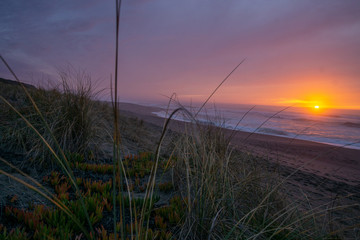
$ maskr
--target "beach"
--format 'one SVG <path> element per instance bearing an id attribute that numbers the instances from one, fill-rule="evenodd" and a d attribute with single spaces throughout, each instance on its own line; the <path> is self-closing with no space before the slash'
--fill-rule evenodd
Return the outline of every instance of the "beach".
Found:
<path id="1" fill-rule="evenodd" d="M 278 187 L 290 202 L 297 203 L 300 208 L 304 211 L 327 211 L 327 209 L 333 209 L 332 215 L 328 216 L 335 226 L 338 226 L 339 229 L 358 224 L 357 220 L 360 215 L 360 208 L 357 207 L 360 201 L 360 150 L 340 147 L 315 142 L 276 136 L 255 133 L 250 136 L 249 132 L 236 131 L 230 143 L 232 148 L 241 152 L 250 154 L 258 157 L 258 168 L 266 174 L 270 172 L 278 179 L 279 183 Z M 153 113 L 160 110 L 160 108 L 154 107 L 149 107 L 128 103 L 120 103 L 121 112 L 126 115 L 141 119 L 146 122 L 158 127 L 156 131 L 163 127 L 165 119 L 157 116 Z M 185 124 L 188 126 L 192 124 L 174 120 L 169 124 L 169 128 L 173 131 L 180 133 L 184 131 Z M 231 136 L 234 132 L 228 129 L 223 129 L 225 136 Z M 342 207 L 337 210 L 337 206 L 347 206 Z M 352 236 L 352 233 L 345 233 L 347 235 Z M 327 217 L 325 213 L 324 218 Z"/>
<path id="2" fill-rule="evenodd" d="M 46 239 L 161 240 L 184 239 L 192 240 L 245 239 L 249 240 L 280 239 L 360 239 L 360 90 L 359 71 L 360 1 L 208 1 L 204 3 L 197 1 L 66 1 L 59 4 L 50 4 L 46 1 L 7 1 L 0 9 L 2 35 L 0 63 L 0 239 Z"/>
<path id="3" fill-rule="evenodd" d="M 253 204 L 256 208 L 265 198 L 268 203 L 267 211 L 277 207 L 286 210 L 285 214 L 294 215 L 293 211 L 302 213 L 306 216 L 305 223 L 309 217 L 313 220 L 313 214 L 317 216 L 315 224 L 325 222 L 330 222 L 329 232 L 340 228 L 342 232 L 343 239 L 353 239 L 354 233 L 351 227 L 357 225 L 360 214 L 359 175 L 359 150 L 346 148 L 340 148 L 330 145 L 290 138 L 238 131 L 234 131 L 211 124 L 188 122 L 174 120 L 170 122 L 168 131 L 162 145 L 160 155 L 167 165 L 170 154 L 174 149 L 174 140 L 183 139 L 180 134 L 192 132 L 194 137 L 203 138 L 195 128 L 210 127 L 211 136 L 217 136 L 212 130 L 221 130 L 226 138 L 232 137 L 228 148 L 223 144 L 225 155 L 217 151 L 204 155 L 204 159 L 210 162 L 215 154 L 218 159 L 218 163 L 222 164 L 225 159 L 229 160 L 229 183 L 234 183 L 235 188 L 233 194 L 237 197 L 235 202 L 241 206 L 245 204 Z M 140 156 L 151 156 L 143 151 L 155 151 L 166 119 L 155 115 L 163 108 L 145 106 L 129 103 L 119 103 L 120 115 L 120 134 L 122 134 L 122 148 L 125 158 L 124 163 L 128 164 L 132 157 L 134 162 L 148 164 L 153 161 L 147 160 L 138 160 Z M 105 146 L 109 152 L 98 159 L 86 159 L 77 153 L 72 156 L 81 159 L 72 166 L 78 183 L 81 179 L 81 187 L 88 186 L 91 180 L 96 187 L 107 185 L 108 193 L 111 180 L 111 144 L 107 143 L 95 142 L 100 146 Z M 27 187 L 5 175 L 0 175 L 0 183 L 6 183 L 6 187 L 0 195 L 0 201 L 9 213 L 14 206 L 23 209 L 28 209 L 28 202 L 48 207 L 51 203 L 35 194 Z M 49 190 L 51 182 L 57 179 L 66 179 L 61 173 L 47 169 L 40 169 L 29 164 L 22 166 L 21 170 L 43 183 Z M 181 157 L 172 163 L 181 165 L 170 169 L 166 175 L 159 172 L 159 190 L 164 191 L 167 184 L 182 184 L 184 180 L 178 172 L 183 163 Z M 0 151 L 0 156 L 19 166 L 24 162 L 24 155 L 9 151 Z M 134 188 L 135 196 L 139 197 L 143 196 L 143 187 L 147 180 L 145 175 L 138 179 L 133 171 L 135 178 L 128 178 L 138 184 Z M 155 207 L 160 208 L 167 206 L 174 191 L 161 193 Z M 110 231 L 112 227 L 111 222 L 110 206 L 104 210 L 104 217 L 100 218 L 100 224 Z M 211 185 L 219 184 L 217 188 L 221 191 L 219 198 L 227 202 L 230 197 L 223 195 L 224 186 L 222 180 L 214 180 Z M 3 169 L 23 181 L 28 181 L 27 177 L 19 174 L 3 163 Z M 12 223 L 0 217 L 0 221 L 8 228 L 15 227 Z M 138 174 L 144 174 L 145 165 L 140 165 Z M 192 187 L 195 192 L 199 191 L 199 184 Z M 269 217 L 275 217 L 278 212 L 270 213 Z M 193 168 L 194 172 L 200 168 L 201 164 Z M 205 174 L 211 180 L 215 175 Z M 75 196 L 74 192 L 70 190 L 66 193 Z M 105 119 L 107 111 L 99 117 Z M 59 187 L 55 183 L 55 193 Z M 259 217 L 263 219 L 263 212 Z M 107 120 L 111 121 L 110 116 Z"/>
<path id="4" fill-rule="evenodd" d="M 340 182 L 355 186 L 360 184 L 360 150 L 341 147 L 320 143 L 309 141 L 262 134 L 256 133 L 252 134 L 248 132 L 236 131 L 234 135 L 232 130 L 224 129 L 225 135 L 229 136 L 233 134 L 231 145 L 235 148 L 241 151 L 245 151 L 268 160 L 273 163 L 285 166 L 322 177 L 338 182 Z M 161 108 L 144 106 L 130 103 L 120 103 L 119 107 L 123 113 L 142 119 L 157 126 L 162 127 L 165 119 L 157 116 L 153 113 L 162 110 Z M 177 120 L 173 120 L 170 125 L 170 129 L 181 132 L 185 123 Z"/>

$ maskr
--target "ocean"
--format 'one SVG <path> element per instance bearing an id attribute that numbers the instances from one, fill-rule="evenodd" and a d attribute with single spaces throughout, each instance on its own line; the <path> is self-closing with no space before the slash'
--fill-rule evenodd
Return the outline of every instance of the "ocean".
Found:
<path id="1" fill-rule="evenodd" d="M 230 129 L 235 129 L 248 132 L 254 132 L 262 134 L 279 136 L 291 139 L 299 139 L 356 149 L 360 149 L 360 110 L 322 109 L 299 108 L 293 107 L 284 110 L 284 107 L 272 106 L 256 106 L 251 110 L 252 106 L 244 105 L 219 105 L 215 107 L 207 107 L 197 117 L 198 121 L 206 122 Z M 186 115 L 179 113 L 174 117 L 178 120 L 185 121 L 190 121 Z M 157 105 L 157 107 L 162 107 L 164 111 L 154 112 L 157 116 L 166 117 L 166 107 Z M 191 112 L 195 112 L 197 108 L 188 108 Z"/>

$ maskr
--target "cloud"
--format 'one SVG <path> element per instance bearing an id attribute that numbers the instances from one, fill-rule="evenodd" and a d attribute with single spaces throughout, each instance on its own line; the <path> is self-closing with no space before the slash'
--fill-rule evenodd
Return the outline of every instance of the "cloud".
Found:
<path id="1" fill-rule="evenodd" d="M 315 104 L 318 102 L 316 101 L 301 100 L 299 99 L 293 99 L 289 100 L 283 100 L 277 101 L 277 103 L 282 104 Z"/>
<path id="2" fill-rule="evenodd" d="M 271 85 L 279 87 L 304 81 L 320 79 L 335 78 L 355 87 L 359 73 L 360 47 L 357 40 L 360 36 L 360 2 L 356 0 L 342 1 L 333 0 L 323 1 L 289 1 L 285 0 L 269 1 L 264 0 L 230 1 L 225 2 L 202 0 L 197 1 L 189 0 L 179 1 L 157 0 L 147 1 L 125 1 L 122 6 L 120 32 L 120 61 L 121 93 L 125 98 L 136 97 L 156 98 L 159 94 L 168 94 L 174 91 L 199 95 L 206 95 L 244 57 L 248 57 L 246 63 L 234 74 L 229 82 L 233 86 L 246 87 L 265 84 L 270 92 L 257 95 L 271 94 Z M 75 66 L 87 70 L 94 75 L 94 79 L 104 79 L 102 87 L 108 87 L 108 80 L 114 69 L 114 23 L 115 7 L 113 1 L 77 0 L 49 1 L 43 0 L 19 1 L 5 0 L 0 2 L 0 51 L 23 75 L 43 72 L 55 76 L 57 68 L 70 63 Z M 6 70 L 0 67 L 0 74 L 4 76 Z"/>

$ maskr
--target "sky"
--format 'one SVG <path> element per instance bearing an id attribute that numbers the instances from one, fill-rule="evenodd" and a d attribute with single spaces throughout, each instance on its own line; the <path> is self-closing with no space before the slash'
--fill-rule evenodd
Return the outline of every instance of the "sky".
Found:
<path id="1" fill-rule="evenodd" d="M 320 1 L 306 0 L 229 0 L 225 1 L 205 0 L 140 0 L 136 1 L 122 0 L 119 49 L 119 88 L 120 100 L 142 103 L 167 102 L 169 96 L 175 93 L 182 102 L 203 102 L 222 80 L 228 75 L 239 62 L 246 60 L 221 87 L 211 100 L 217 103 L 243 104 L 316 106 L 334 108 L 349 108 L 360 109 L 360 0 L 324 0 Z M 110 79 L 114 76 L 115 42 L 115 1 L 73 0 L 52 1 L 44 0 L 1 0 L 0 5 L 0 52 L 12 67 L 22 81 L 35 84 L 48 79 L 58 79 L 58 72 L 71 67 L 77 71 L 84 71 L 89 74 L 98 90 L 103 89 L 101 99 L 109 98 Z M 4 66 L 0 63 L 0 77 L 13 79 Z"/>

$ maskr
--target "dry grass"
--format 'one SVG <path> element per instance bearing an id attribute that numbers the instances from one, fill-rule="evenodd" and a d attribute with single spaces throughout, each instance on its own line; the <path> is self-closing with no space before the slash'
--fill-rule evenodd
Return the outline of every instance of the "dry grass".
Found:
<path id="1" fill-rule="evenodd" d="M 181 107 L 177 111 L 184 111 L 192 122 L 185 125 L 183 134 L 178 134 L 173 143 L 172 153 L 167 162 L 173 173 L 173 184 L 186 204 L 186 208 L 180 225 L 173 229 L 172 235 L 179 239 L 324 239 L 329 238 L 329 228 L 323 226 L 331 223 L 330 221 L 319 226 L 316 219 L 330 213 L 336 207 L 323 210 L 317 208 L 307 212 L 301 212 L 298 203 L 291 203 L 280 191 L 282 185 L 277 176 L 266 171 L 259 163 L 258 159 L 248 154 L 233 151 L 221 127 L 215 127 L 223 122 L 220 117 L 216 123 L 206 124 L 198 122 L 192 113 Z M 52 141 L 57 139 L 62 148 L 67 149 L 78 154 L 83 154 L 83 149 L 93 150 L 92 141 L 96 142 L 91 135 L 86 135 L 87 130 L 92 129 L 90 119 L 86 119 L 93 111 L 100 113 L 96 108 L 109 111 L 109 106 L 100 104 L 90 98 L 90 88 L 72 88 L 67 85 L 63 85 L 65 90 L 32 90 L 31 95 L 44 112 L 45 120 L 62 116 L 57 124 L 49 121 L 51 132 L 47 133 L 43 125 L 38 124 L 44 136 L 49 135 L 48 145 L 44 147 L 36 142 L 39 137 L 34 135 L 31 141 L 36 143 L 33 147 L 40 152 L 53 145 Z M 134 239 L 143 239 L 147 237 L 149 227 L 150 215 L 156 180 L 159 176 L 157 172 L 158 165 L 154 163 L 145 192 L 145 200 L 141 209 L 137 210 L 130 205 L 126 211 L 122 202 L 118 208 L 120 212 L 120 218 L 114 218 L 116 222 L 123 219 L 123 225 L 119 226 L 120 235 L 124 236 L 126 227 L 124 212 L 130 212 L 133 216 L 140 214 L 140 218 L 130 224 L 135 227 L 126 233 Z M 121 178 L 125 185 L 118 188 L 128 189 L 125 193 L 130 200 L 133 196 L 128 183 L 128 174 L 122 163 L 120 145 L 119 154 L 113 166 L 119 166 L 115 178 Z M 134 131 L 145 135 L 141 121 L 137 120 L 130 130 L 126 127 L 131 122 L 119 119 L 120 130 Z M 167 129 L 165 124 L 157 149 L 156 162 L 158 162 L 161 154 L 162 144 L 170 140 L 164 138 Z M 30 106 L 25 107 L 20 110 L 33 122 L 37 123 L 41 121 L 34 112 L 29 113 Z M 63 135 L 52 126 L 68 126 Z M 72 148 L 66 145 L 70 141 L 83 147 Z M 61 204 L 58 200 L 50 198 L 54 203 Z M 125 131 L 121 131 L 124 135 L 123 139 L 128 138 Z M 32 189 L 42 192 L 32 186 L 26 185 Z M 55 105 L 57 114 L 52 113 Z M 135 136 L 130 137 L 136 143 Z M 58 205 L 65 210 L 66 206 Z M 39 160 L 45 160 L 39 155 Z M 89 228 L 81 227 L 85 231 Z M 84 134 L 79 132 L 74 131 L 84 131 Z M 77 106 L 74 112 L 73 106 Z M 89 231 L 85 235 L 90 236 Z M 75 122 L 80 125 L 74 126 Z"/>
<path id="2" fill-rule="evenodd" d="M 129 182 L 129 174 L 123 164 L 122 129 L 120 125 L 117 89 L 118 82 L 117 73 L 118 35 L 121 1 L 116 1 L 116 50 L 114 95 L 112 117 L 102 117 L 109 116 L 109 108 L 96 101 L 90 78 L 85 73 L 60 73 L 61 85 L 53 90 L 36 89 L 23 90 L 28 94 L 18 95 L 14 91 L 9 98 L 2 95 L 3 105 L 0 107 L 6 109 L 6 117 L 2 124 L 3 137 L 0 142 L 13 148 L 23 148 L 38 163 L 47 162 L 50 157 L 54 159 L 69 180 L 69 185 L 73 186 L 79 199 L 79 212 L 69 212 L 68 206 L 42 189 L 42 184 L 33 181 L 33 186 L 0 169 L 0 172 L 44 196 L 77 223 L 86 238 L 94 239 L 95 233 L 83 198 L 65 153 L 69 152 L 84 155 L 98 151 L 97 146 L 112 134 L 113 138 L 113 183 L 119 182 L 119 190 L 114 183 L 111 194 L 113 203 L 113 239 L 151 239 L 156 236 L 149 234 L 150 217 L 152 210 L 156 179 L 159 175 L 158 168 L 168 124 L 176 112 L 184 111 L 191 121 L 173 144 L 174 148 L 167 165 L 172 167 L 174 184 L 186 205 L 185 213 L 178 226 L 173 229 L 172 235 L 177 239 L 329 239 L 337 236 L 322 228 L 318 228 L 315 218 L 335 209 L 314 209 L 308 212 L 300 212 L 297 204 L 289 202 L 279 190 L 282 185 L 273 175 L 265 174 L 252 155 L 234 153 L 223 133 L 221 128 L 210 125 L 198 124 L 197 115 L 220 86 L 241 63 L 226 77 L 204 103 L 197 113 L 193 114 L 181 107 L 172 112 L 164 125 L 155 151 L 155 158 L 146 187 L 145 194 L 140 211 L 132 204 L 133 194 Z M 119 203 L 116 199 L 117 192 L 128 199 L 128 206 L 121 198 Z M 84 221 L 80 222 L 76 216 L 80 213 Z M 103 239 L 109 239 L 105 233 Z M 169 239 L 165 236 L 157 239 Z M 113 125 L 108 124 L 113 119 Z M 164 225 L 160 220 L 158 225 Z M 24 174 L 18 169 L 19 174 Z"/>
<path id="3" fill-rule="evenodd" d="M 290 202 L 280 190 L 281 185 L 277 176 L 263 169 L 255 157 L 245 153 L 233 152 L 230 145 L 221 128 L 217 127 L 213 124 L 195 124 L 186 125 L 185 134 L 175 143 L 173 169 L 174 167 L 174 183 L 180 191 L 182 197 L 187 204 L 187 211 L 184 222 L 177 234 L 178 238 L 183 239 L 296 239 L 324 239 L 327 233 L 318 229 L 313 220 L 317 215 L 321 215 L 321 212 L 311 211 L 307 213 L 300 213 L 297 204 L 290 204 Z"/>
<path id="4" fill-rule="evenodd" d="M 86 156 L 100 154 L 100 149 L 97 147 L 99 142 L 104 142 L 105 138 L 109 139 L 110 131 L 106 116 L 110 116 L 108 108 L 104 103 L 96 101 L 96 95 L 91 84 L 91 80 L 89 76 L 84 74 L 61 73 L 60 78 L 61 84 L 51 90 L 41 89 L 31 89 L 29 93 L 38 106 L 51 130 L 51 133 L 48 132 L 40 117 L 32 105 L 31 101 L 21 94 L 20 101 L 16 101 L 15 106 L 21 114 L 28 119 L 43 136 L 50 145 L 54 145 L 55 138 L 64 152 L 75 152 Z M 39 138 L 25 123 L 17 114 L 8 107 L 3 105 L 3 109 L 5 109 L 7 117 L 2 123 L 4 132 L 1 142 L 6 148 L 16 150 L 23 150 L 33 159 L 40 163 L 49 159 L 50 154 L 47 148 Z"/>

